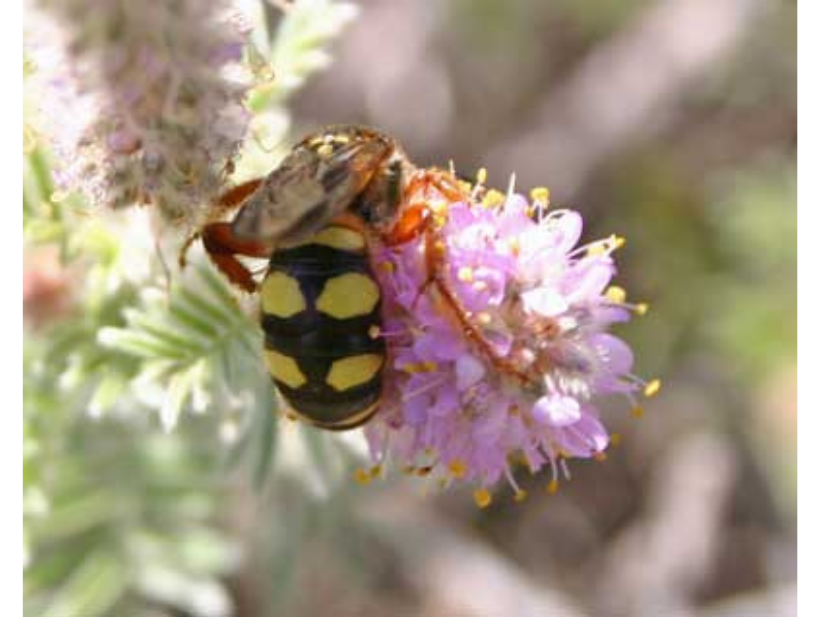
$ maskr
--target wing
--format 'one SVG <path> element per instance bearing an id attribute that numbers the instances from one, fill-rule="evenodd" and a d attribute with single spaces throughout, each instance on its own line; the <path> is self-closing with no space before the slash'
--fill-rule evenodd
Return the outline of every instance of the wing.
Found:
<path id="1" fill-rule="evenodd" d="M 232 223 L 232 231 L 240 238 L 276 244 L 283 247 L 301 242 L 350 206 L 355 198 L 364 190 L 382 163 L 392 153 L 392 142 L 372 134 L 354 134 L 329 132 L 302 141 L 265 180 L 259 188 L 246 202 Z"/>

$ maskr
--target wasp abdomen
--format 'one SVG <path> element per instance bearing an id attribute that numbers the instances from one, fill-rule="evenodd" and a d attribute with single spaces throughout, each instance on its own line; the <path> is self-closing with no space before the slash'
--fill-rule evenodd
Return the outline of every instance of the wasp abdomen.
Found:
<path id="1" fill-rule="evenodd" d="M 301 245 L 273 252 L 268 272 L 261 288 L 262 323 L 265 334 L 265 358 L 270 373 L 280 392 L 296 413 L 312 423 L 323 428 L 340 430 L 353 428 L 364 423 L 376 412 L 382 388 L 382 370 L 385 360 L 385 341 L 372 335 L 381 323 L 380 290 L 371 271 L 363 235 L 357 231 L 333 225 L 323 229 Z"/>

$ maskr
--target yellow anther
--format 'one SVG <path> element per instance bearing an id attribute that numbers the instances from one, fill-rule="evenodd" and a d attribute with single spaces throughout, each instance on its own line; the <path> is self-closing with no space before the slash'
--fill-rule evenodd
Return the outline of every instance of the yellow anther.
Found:
<path id="1" fill-rule="evenodd" d="M 495 208 L 500 206 L 505 203 L 506 198 L 504 194 L 499 191 L 495 189 L 492 189 L 487 192 L 483 198 L 482 205 L 487 208 Z"/>
<path id="2" fill-rule="evenodd" d="M 376 325 L 372 325 L 368 330 L 368 334 L 369 338 L 374 339 L 378 339 L 381 334 L 381 329 L 380 327 Z"/>
<path id="3" fill-rule="evenodd" d="M 519 489 L 515 492 L 514 497 L 514 501 L 519 503 L 523 501 L 527 498 L 528 494 L 526 490 L 520 489 Z"/>
<path id="4" fill-rule="evenodd" d="M 649 307 L 647 303 L 640 303 L 636 305 L 635 304 L 634 310 L 637 314 L 641 316 L 646 314 L 649 309 Z"/>
<path id="5" fill-rule="evenodd" d="M 639 406 L 635 406 L 631 411 L 631 415 L 635 418 L 639 419 L 640 418 L 644 415 L 644 410 L 643 408 Z"/>
<path id="6" fill-rule="evenodd" d="M 550 198 L 550 190 L 546 187 L 536 187 L 531 190 L 530 195 L 533 202 L 536 202 L 541 205 L 548 205 Z"/>
<path id="7" fill-rule="evenodd" d="M 623 436 L 619 433 L 612 433 L 610 436 L 610 441 L 611 445 L 615 447 L 619 446 L 622 442 Z"/>
<path id="8" fill-rule="evenodd" d="M 394 263 L 389 261 L 385 261 L 380 264 L 381 268 L 388 272 L 393 272 L 395 269 Z"/>
<path id="9" fill-rule="evenodd" d="M 295 422 L 299 420 L 298 416 L 292 412 L 288 411 L 287 410 L 284 414 L 286 418 L 290 421 Z"/>
<path id="10" fill-rule="evenodd" d="M 625 238 L 620 236 L 612 235 L 609 239 L 613 251 L 614 250 L 618 249 L 624 246 L 627 242 Z"/>
<path id="11" fill-rule="evenodd" d="M 371 477 L 368 471 L 362 468 L 358 468 L 354 474 L 354 478 L 356 482 L 362 485 L 366 485 L 371 481 Z"/>
<path id="12" fill-rule="evenodd" d="M 661 380 L 655 379 L 646 384 L 644 391 L 644 395 L 647 397 L 651 397 L 658 393 L 661 388 Z"/>
<path id="13" fill-rule="evenodd" d="M 478 313 L 476 317 L 478 322 L 482 325 L 489 325 L 492 321 L 492 316 L 487 312 L 483 311 Z"/>
<path id="14" fill-rule="evenodd" d="M 597 451 L 593 456 L 593 458 L 599 462 L 604 462 L 607 458 L 607 454 L 603 451 Z"/>
<path id="15" fill-rule="evenodd" d="M 624 303 L 626 299 L 627 295 L 625 290 L 618 286 L 610 286 L 605 293 L 606 298 L 615 303 Z"/>
<path id="16" fill-rule="evenodd" d="M 478 170 L 476 176 L 476 181 L 478 185 L 482 185 L 486 182 L 487 178 L 487 169 L 483 167 Z"/>
<path id="17" fill-rule="evenodd" d="M 378 464 L 374 466 L 370 469 L 369 474 L 371 478 L 378 478 L 383 476 L 383 466 Z"/>
<path id="18" fill-rule="evenodd" d="M 549 482 L 549 483 L 546 488 L 546 492 L 551 495 L 556 494 L 559 489 L 559 484 L 558 480 L 554 479 Z"/>
<path id="19" fill-rule="evenodd" d="M 515 416 L 519 415 L 520 411 L 519 407 L 516 405 L 512 405 L 508 408 L 508 412 L 510 416 Z"/>
<path id="20" fill-rule="evenodd" d="M 509 241 L 509 246 L 513 255 L 515 256 L 519 254 L 520 250 L 521 247 L 518 238 L 514 238 Z"/>
<path id="21" fill-rule="evenodd" d="M 438 364 L 433 361 L 426 361 L 422 363 L 409 363 L 401 367 L 401 371 L 402 370 L 407 373 L 412 374 L 424 372 L 435 372 L 438 368 Z"/>
<path id="22" fill-rule="evenodd" d="M 449 471 L 453 477 L 459 479 L 464 477 L 466 473 L 467 469 L 466 464 L 462 461 L 457 459 L 450 462 L 448 466 Z"/>
<path id="23" fill-rule="evenodd" d="M 458 279 L 463 282 L 467 283 L 473 281 L 474 274 L 473 269 L 467 266 L 462 266 L 464 267 L 459 268 L 457 275 Z"/>
<path id="24" fill-rule="evenodd" d="M 492 497 L 488 490 L 483 488 L 479 489 L 476 489 L 473 494 L 474 501 L 479 508 L 484 508 L 488 507 L 491 503 Z"/>
<path id="25" fill-rule="evenodd" d="M 441 241 L 437 241 L 436 243 L 435 241 L 433 248 L 435 252 L 439 255 L 444 255 L 446 248 L 445 244 Z"/>
<path id="26" fill-rule="evenodd" d="M 325 143 L 318 148 L 317 147 L 317 152 L 321 157 L 326 158 L 330 156 L 334 152 L 333 146 L 329 143 Z"/>

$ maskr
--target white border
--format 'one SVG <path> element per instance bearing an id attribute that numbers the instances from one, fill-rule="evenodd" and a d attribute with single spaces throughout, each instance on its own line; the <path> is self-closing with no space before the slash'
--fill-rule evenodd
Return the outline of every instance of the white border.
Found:
<path id="1" fill-rule="evenodd" d="M 820 111 L 822 107 L 822 84 L 818 78 L 822 48 L 820 44 L 819 25 L 822 21 L 819 1 L 805 0 L 799 4 L 799 54 L 800 78 L 798 86 L 801 135 L 799 139 L 799 214 L 799 277 L 799 347 L 798 351 L 799 381 L 798 411 L 799 529 L 798 541 L 799 573 L 799 615 L 822 615 L 822 603 L 817 578 L 819 552 L 822 548 L 819 523 L 822 519 L 818 446 L 816 439 L 822 432 L 822 410 L 818 409 L 820 396 L 814 385 L 819 383 L 821 362 L 815 356 L 822 348 L 819 313 L 821 282 L 817 235 L 822 227 L 822 196 L 819 189 L 820 167 Z"/>

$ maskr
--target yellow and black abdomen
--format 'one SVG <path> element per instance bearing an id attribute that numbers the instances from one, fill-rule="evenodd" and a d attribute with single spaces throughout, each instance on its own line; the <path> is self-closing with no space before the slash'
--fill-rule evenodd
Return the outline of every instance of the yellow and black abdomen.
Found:
<path id="1" fill-rule="evenodd" d="M 310 239 L 296 247 L 275 251 L 270 260 L 269 269 L 261 287 L 262 323 L 265 334 L 265 360 L 276 386 L 297 415 L 322 428 L 337 430 L 353 428 L 366 422 L 377 410 L 382 388 L 382 369 L 385 362 L 385 344 L 383 338 L 376 336 L 381 322 L 380 291 L 369 265 L 365 238 L 358 231 L 333 225 L 323 229 Z"/>

